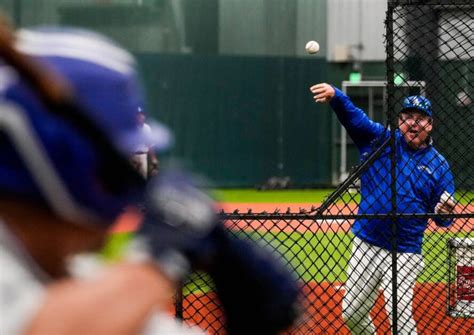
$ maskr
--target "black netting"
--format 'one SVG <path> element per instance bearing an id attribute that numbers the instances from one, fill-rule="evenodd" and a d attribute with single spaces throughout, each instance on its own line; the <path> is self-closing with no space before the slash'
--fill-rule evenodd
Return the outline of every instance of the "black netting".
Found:
<path id="1" fill-rule="evenodd" d="M 474 264 L 472 248 L 474 237 L 474 113 L 473 106 L 474 6 L 471 1 L 414 1 L 389 1 L 386 24 L 387 73 L 386 104 L 388 124 L 360 129 L 355 125 L 349 125 L 348 133 L 361 151 L 361 164 L 353 169 L 346 180 L 317 208 L 301 209 L 297 214 L 285 209 L 269 213 L 221 213 L 231 231 L 242 238 L 251 239 L 270 248 L 294 269 L 304 288 L 304 312 L 291 334 L 344 334 L 376 330 L 378 334 L 394 333 L 443 334 L 471 334 L 474 327 Z M 204 274 L 194 274 L 184 288 L 177 310 L 184 320 L 196 323 L 213 334 L 223 334 L 225 321 L 209 279 Z M 404 97 L 416 96 L 404 102 Z"/>

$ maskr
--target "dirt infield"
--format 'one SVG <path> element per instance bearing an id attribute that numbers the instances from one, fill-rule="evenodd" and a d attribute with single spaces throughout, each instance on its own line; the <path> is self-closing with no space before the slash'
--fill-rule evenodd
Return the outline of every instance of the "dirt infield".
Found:
<path id="1" fill-rule="evenodd" d="M 350 334 L 343 322 L 341 308 L 344 291 L 343 286 L 337 283 L 308 283 L 304 288 L 307 306 L 302 317 L 290 334 L 328 334 L 346 335 Z M 417 325 L 418 335 L 443 335 L 447 334 L 470 335 L 474 326 L 474 319 L 452 318 L 446 314 L 446 288 L 444 284 L 420 283 L 415 287 L 414 310 L 414 315 Z M 217 298 L 211 293 L 204 296 L 192 295 L 187 296 L 184 301 L 184 320 L 209 330 L 213 334 L 226 334 L 222 328 L 224 322 L 221 311 L 216 303 Z M 378 334 L 390 334 L 390 325 L 388 315 L 384 307 L 383 296 L 381 292 L 371 313 L 372 318 Z"/>

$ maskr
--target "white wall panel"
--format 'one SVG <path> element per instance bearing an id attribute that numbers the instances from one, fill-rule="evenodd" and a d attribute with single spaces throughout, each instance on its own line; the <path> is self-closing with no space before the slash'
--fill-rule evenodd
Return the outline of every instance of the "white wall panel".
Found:
<path id="1" fill-rule="evenodd" d="M 379 0 L 330 0 L 327 4 L 328 21 L 327 38 L 327 56 L 329 60 L 334 60 L 336 56 L 337 50 L 342 50 L 348 48 L 351 57 L 364 61 L 381 60 L 385 60 L 385 51 L 384 40 L 385 28 L 384 23 L 387 7 L 387 2 Z M 363 49 L 359 51 L 355 46 L 362 45 Z"/>

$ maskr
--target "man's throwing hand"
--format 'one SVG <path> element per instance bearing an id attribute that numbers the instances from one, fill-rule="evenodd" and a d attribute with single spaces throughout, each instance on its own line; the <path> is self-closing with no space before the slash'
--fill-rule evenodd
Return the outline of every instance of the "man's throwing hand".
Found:
<path id="1" fill-rule="evenodd" d="M 455 206 L 454 198 L 448 192 L 444 192 L 441 196 L 439 201 L 435 207 L 435 213 L 438 214 L 450 214 L 454 212 Z"/>
<path id="2" fill-rule="evenodd" d="M 334 97 L 335 93 L 335 89 L 330 85 L 326 83 L 319 83 L 321 84 L 317 84 L 310 87 L 310 91 L 315 95 L 313 97 L 316 103 L 324 103 L 328 102 Z"/>

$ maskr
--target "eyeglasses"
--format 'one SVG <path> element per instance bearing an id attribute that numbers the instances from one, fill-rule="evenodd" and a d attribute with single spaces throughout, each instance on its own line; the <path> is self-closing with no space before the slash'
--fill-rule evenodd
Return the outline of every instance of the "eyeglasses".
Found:
<path id="1" fill-rule="evenodd" d="M 400 113 L 399 118 L 402 122 L 407 122 L 419 124 L 430 122 L 431 122 L 431 118 L 428 116 L 419 116 L 411 114 L 401 114 Z"/>

